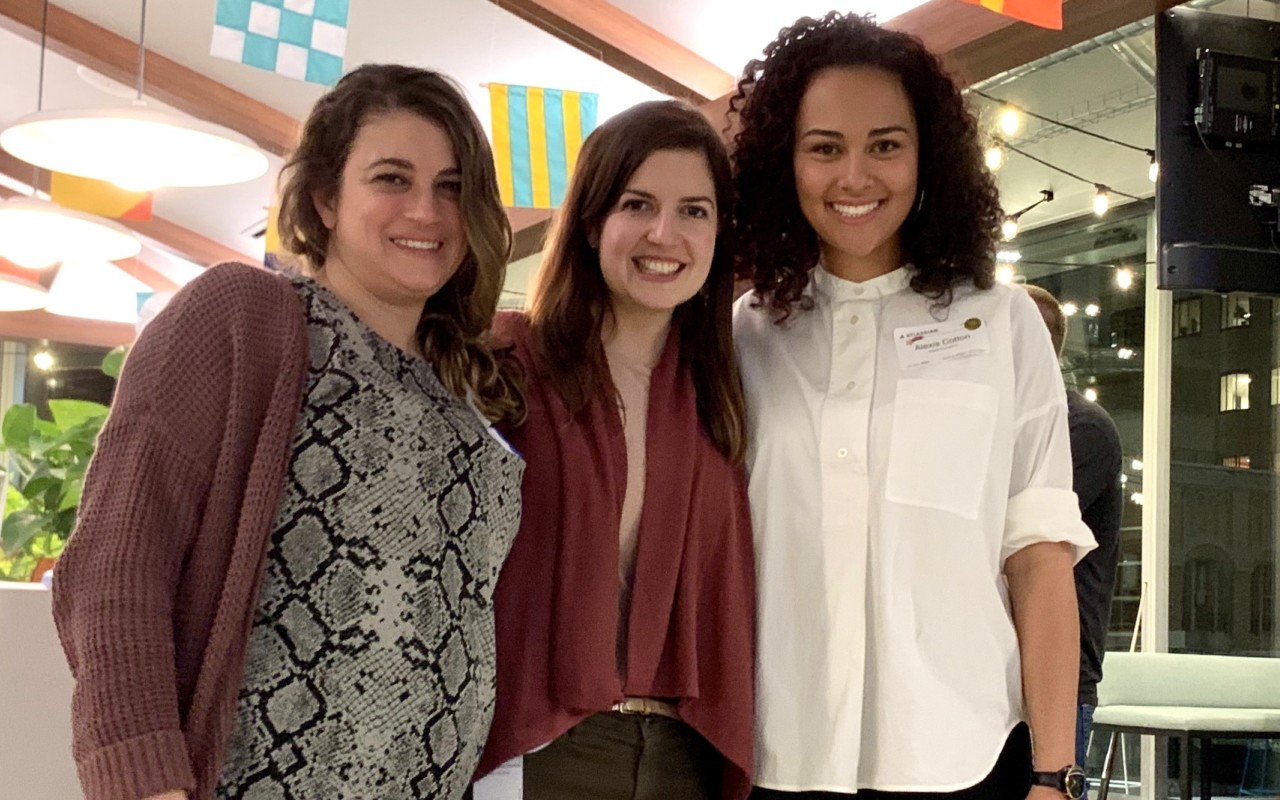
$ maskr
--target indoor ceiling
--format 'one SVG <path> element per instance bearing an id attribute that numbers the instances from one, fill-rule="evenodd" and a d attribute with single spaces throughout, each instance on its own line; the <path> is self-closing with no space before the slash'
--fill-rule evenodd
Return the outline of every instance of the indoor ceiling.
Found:
<path id="1" fill-rule="evenodd" d="M 487 124 L 488 102 L 483 84 L 493 81 L 569 88 L 599 93 L 601 119 L 637 102 L 663 96 L 656 86 L 720 109 L 739 67 L 799 14 L 820 15 L 829 7 L 805 0 L 784 4 L 766 0 L 518 0 L 362 0 L 351 4 L 345 68 L 368 62 L 400 62 L 438 69 L 457 78 Z M 844 6 L 874 13 L 893 26 L 918 34 L 989 94 L 1143 148 L 1154 146 L 1154 90 L 1142 64 L 1151 60 L 1150 0 L 1066 0 L 1064 32 L 1041 31 L 953 0 L 868 0 Z M 158 223 L 140 229 L 150 245 L 139 259 L 172 286 L 220 258 L 261 259 L 261 227 L 279 167 L 297 124 L 324 89 L 207 55 L 216 0 L 151 0 L 147 3 L 148 99 L 238 128 L 272 154 L 272 172 L 257 181 L 232 187 L 159 190 L 154 204 Z M 141 0 L 58 0 L 50 28 L 43 103 L 45 108 L 129 105 Z M 1152 195 L 1145 155 L 1047 125 L 1031 123 L 1012 142 L 1034 156 L 1139 198 Z M 0 0 L 0 127 L 36 109 L 40 0 Z M 1057 198 L 1022 218 L 1027 228 L 1087 213 L 1094 189 L 1014 154 L 998 175 L 1006 211 L 1026 207 L 1047 187 Z M 521 255 L 535 253 L 546 212 L 515 211 L 512 226 L 526 230 Z M 1274 0 L 1206 0 L 1223 12 L 1277 16 Z M 12 191 L 31 181 L 30 172 L 0 152 L 0 182 Z M 990 103 L 973 97 L 974 108 L 993 120 Z M 515 273 L 528 274 L 527 259 Z"/>

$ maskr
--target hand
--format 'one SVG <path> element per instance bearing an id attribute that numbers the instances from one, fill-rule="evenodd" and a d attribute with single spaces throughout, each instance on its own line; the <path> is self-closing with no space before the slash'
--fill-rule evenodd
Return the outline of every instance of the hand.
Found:
<path id="1" fill-rule="evenodd" d="M 188 796 L 186 792 L 181 790 L 174 790 L 142 799 L 145 800 L 188 800 Z"/>

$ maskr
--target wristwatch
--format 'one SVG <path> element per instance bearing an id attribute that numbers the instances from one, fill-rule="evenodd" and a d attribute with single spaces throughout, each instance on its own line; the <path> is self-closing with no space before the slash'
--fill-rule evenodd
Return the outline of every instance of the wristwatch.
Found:
<path id="1" fill-rule="evenodd" d="M 1084 771 L 1078 766 L 1073 764 L 1053 772 L 1032 771 L 1032 784 L 1038 786 L 1048 786 L 1061 791 L 1068 800 L 1080 800 L 1085 797 L 1086 789 L 1086 777 Z"/>

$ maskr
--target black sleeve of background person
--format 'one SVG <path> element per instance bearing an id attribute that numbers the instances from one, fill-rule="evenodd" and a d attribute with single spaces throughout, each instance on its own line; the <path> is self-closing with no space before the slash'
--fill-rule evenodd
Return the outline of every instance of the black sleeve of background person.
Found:
<path id="1" fill-rule="evenodd" d="M 1074 473 L 1074 488 L 1078 496 L 1083 519 L 1099 544 L 1075 568 L 1074 574 L 1079 608 L 1081 646 L 1079 702 L 1097 705 L 1096 687 L 1102 675 L 1102 665 L 1116 576 L 1123 497 L 1120 479 L 1122 464 L 1121 446 L 1117 429 L 1105 410 L 1074 392 L 1068 392 L 1069 423 Z"/>

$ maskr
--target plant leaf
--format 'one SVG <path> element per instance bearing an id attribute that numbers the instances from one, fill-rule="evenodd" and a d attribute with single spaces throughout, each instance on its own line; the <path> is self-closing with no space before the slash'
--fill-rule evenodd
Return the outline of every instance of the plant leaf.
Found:
<path id="1" fill-rule="evenodd" d="M 5 447 L 23 453 L 28 452 L 30 445 L 30 439 L 36 423 L 36 411 L 34 405 L 23 403 L 11 406 L 4 416 L 1 427 Z"/>
<path id="2" fill-rule="evenodd" d="M 107 354 L 101 365 L 101 371 L 106 375 L 112 378 L 119 378 L 128 348 L 124 346 L 118 346 Z"/>
<path id="3" fill-rule="evenodd" d="M 70 509 L 75 509 L 79 504 L 83 488 L 83 479 L 71 479 L 64 483 L 62 489 L 62 495 L 58 504 L 57 511 L 63 511 Z"/>
<path id="4" fill-rule="evenodd" d="M 65 435 L 86 422 L 100 420 L 106 417 L 109 411 L 108 407 L 92 401 L 69 399 L 50 399 L 48 404 L 53 420 L 60 432 Z"/>
<path id="5" fill-rule="evenodd" d="M 46 520 L 44 516 L 33 511 L 29 508 L 24 508 L 16 511 L 6 517 L 0 529 L 0 540 L 3 544 L 3 549 L 6 554 L 13 556 L 21 552 L 30 540 L 44 530 Z"/>

